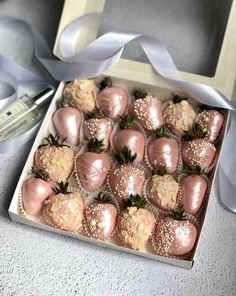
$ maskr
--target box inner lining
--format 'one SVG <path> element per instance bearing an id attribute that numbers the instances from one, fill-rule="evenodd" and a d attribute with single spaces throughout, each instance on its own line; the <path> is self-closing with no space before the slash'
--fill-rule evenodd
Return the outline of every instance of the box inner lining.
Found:
<path id="1" fill-rule="evenodd" d="M 140 0 L 121 0 L 117 1 L 113 0 L 106 0 L 104 11 L 104 15 L 99 32 L 99 36 L 111 30 L 122 30 L 153 35 L 159 38 L 167 48 L 172 56 L 179 70 L 192 73 L 211 77 L 215 75 L 218 60 L 232 2 L 232 0 L 180 0 L 176 1 L 170 0 L 148 0 L 144 1 Z M 135 40 L 128 45 L 123 53 L 122 58 L 147 63 L 149 63 L 144 53 Z"/>

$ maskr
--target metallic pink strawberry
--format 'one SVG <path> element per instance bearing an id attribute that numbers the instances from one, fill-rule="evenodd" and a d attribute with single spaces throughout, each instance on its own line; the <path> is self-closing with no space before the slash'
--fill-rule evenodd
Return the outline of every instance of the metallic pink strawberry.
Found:
<path id="1" fill-rule="evenodd" d="M 62 107 L 64 108 L 60 108 L 54 112 L 52 119 L 55 128 L 58 134 L 62 139 L 66 139 L 66 142 L 71 145 L 75 146 L 79 145 L 80 139 L 80 127 L 82 119 L 82 115 L 77 109 L 70 107 Z"/>

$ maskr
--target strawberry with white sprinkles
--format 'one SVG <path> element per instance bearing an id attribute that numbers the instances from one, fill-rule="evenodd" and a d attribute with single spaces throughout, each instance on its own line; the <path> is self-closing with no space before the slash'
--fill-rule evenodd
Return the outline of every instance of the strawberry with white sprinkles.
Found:
<path id="1" fill-rule="evenodd" d="M 190 222 L 185 219 L 183 211 L 179 210 L 179 211 L 172 211 L 172 217 L 167 217 L 163 218 L 156 223 L 152 239 L 154 248 L 156 252 L 160 255 L 165 256 L 171 255 L 172 256 L 180 256 L 185 255 L 192 251 L 194 247 L 197 237 L 197 230 L 195 226 Z"/>
<path id="2" fill-rule="evenodd" d="M 105 117 L 105 116 L 99 108 L 95 107 L 95 108 L 92 112 L 85 114 L 85 119 L 83 127 L 84 134 L 85 136 L 88 140 L 93 139 L 103 140 L 103 147 L 106 151 L 109 147 L 109 141 L 111 133 L 113 128 L 111 120 Z"/>
<path id="3" fill-rule="evenodd" d="M 140 89 L 135 89 L 133 92 L 133 97 L 135 98 L 135 102 L 131 103 L 130 108 L 130 113 L 143 127 L 144 128 L 149 131 L 153 131 L 163 125 L 163 120 L 161 103 L 157 97 L 150 95 L 147 94 L 144 90 Z"/>
<path id="4" fill-rule="evenodd" d="M 136 154 L 131 156 L 131 151 L 126 147 L 125 147 L 119 151 L 115 154 L 116 159 L 120 164 L 115 166 L 110 172 L 108 179 L 109 186 L 115 198 L 121 203 L 128 198 L 130 194 L 142 194 L 143 185 L 145 180 L 145 176 L 144 171 L 132 164 L 136 157 Z"/>
<path id="5" fill-rule="evenodd" d="M 182 146 L 182 153 L 183 161 L 188 165 L 192 167 L 198 166 L 203 170 L 207 169 L 212 165 L 215 158 L 216 153 L 216 149 L 214 145 L 208 141 L 204 139 L 192 139 L 194 140 L 184 142 Z"/>
<path id="6" fill-rule="evenodd" d="M 197 115 L 195 122 L 201 129 L 204 133 L 204 138 L 210 141 L 210 142 L 214 142 L 219 136 L 223 125 L 224 119 L 223 115 L 219 112 L 215 110 L 205 110 L 203 111 Z"/>

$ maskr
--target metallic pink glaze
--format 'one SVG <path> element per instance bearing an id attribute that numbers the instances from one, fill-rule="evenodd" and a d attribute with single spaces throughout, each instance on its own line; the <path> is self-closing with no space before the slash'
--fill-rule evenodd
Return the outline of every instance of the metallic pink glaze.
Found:
<path id="1" fill-rule="evenodd" d="M 187 254 L 192 250 L 195 244 L 197 237 L 197 229 L 193 224 L 188 221 L 184 220 L 175 220 L 172 218 L 168 217 L 164 218 L 158 222 L 156 224 L 154 232 L 154 241 L 155 247 L 157 251 L 160 255 L 168 255 L 179 256 Z"/>
<path id="2" fill-rule="evenodd" d="M 183 143 L 182 148 L 182 153 L 183 161 L 187 164 L 191 166 L 199 166 L 203 169 L 207 169 L 212 165 L 215 158 L 216 152 L 214 145 L 206 140 L 202 139 L 194 139 L 191 141 L 187 141 Z"/>
<path id="3" fill-rule="evenodd" d="M 205 130 L 206 130 L 206 135 L 205 139 L 209 140 L 210 142 L 214 142 L 218 137 L 220 134 L 221 129 L 223 125 L 224 119 L 223 115 L 219 112 L 214 110 L 204 110 L 204 111 L 197 115 L 196 122 L 197 123 Z"/>
<path id="4" fill-rule="evenodd" d="M 164 122 L 163 119 L 161 105 L 160 101 L 155 97 L 149 96 L 145 98 L 136 100 L 136 101 L 130 104 L 129 109 L 129 113 L 146 129 L 151 131 L 155 130 L 161 126 L 162 126 Z"/>
<path id="5" fill-rule="evenodd" d="M 62 139 L 66 138 L 66 141 L 68 144 L 76 146 L 79 145 L 80 135 L 79 131 L 81 123 L 82 118 L 81 114 L 77 109 L 70 107 L 64 107 L 55 111 L 52 118 L 53 122 L 53 123 L 58 134 Z"/>
<path id="6" fill-rule="evenodd" d="M 176 170 L 179 157 L 179 149 L 177 141 L 174 139 L 163 137 L 161 138 L 157 138 L 159 139 L 154 138 L 148 143 L 147 152 L 150 163 L 153 167 L 157 169 L 164 168 L 166 169 L 167 173 L 171 174 L 175 172 Z"/>
<path id="7" fill-rule="evenodd" d="M 97 98 L 98 104 L 105 115 L 114 120 L 118 119 L 120 115 L 121 116 L 125 113 L 128 102 L 128 95 L 124 88 L 116 87 L 107 87 L 100 92 L 98 93 Z"/>
<path id="8" fill-rule="evenodd" d="M 109 142 L 111 133 L 113 128 L 110 120 L 105 118 L 91 118 L 93 119 L 86 120 L 83 127 L 84 133 L 87 139 L 95 138 L 99 140 L 103 140 L 104 149 L 107 150 L 109 147 Z"/>
<path id="9" fill-rule="evenodd" d="M 89 207 L 85 209 L 85 221 L 87 230 L 90 236 L 96 239 L 103 240 L 109 237 L 112 233 L 115 227 L 118 213 L 116 208 L 113 204 L 107 203 L 94 203 L 89 206 Z"/>
<path id="10" fill-rule="evenodd" d="M 193 215 L 197 213 L 201 206 L 205 196 L 207 189 L 207 181 L 202 177 L 198 175 L 190 175 L 186 177 L 184 177 L 181 181 L 180 185 L 181 187 L 182 197 L 183 207 L 186 212 Z"/>
<path id="11" fill-rule="evenodd" d="M 142 162 L 143 160 L 144 155 L 145 139 L 143 135 L 140 131 L 129 129 L 124 129 L 116 132 L 115 136 L 114 134 L 113 142 L 115 149 L 120 150 L 124 147 L 128 147 L 131 151 L 132 154 L 137 154 L 137 156 L 135 160 L 137 162 Z"/>
<path id="12" fill-rule="evenodd" d="M 109 154 L 103 153 L 85 152 L 77 157 L 76 162 L 76 168 L 81 184 L 85 190 L 89 191 L 93 191 L 97 190 L 103 185 L 111 167 L 111 161 L 108 155 Z"/>
<path id="13" fill-rule="evenodd" d="M 137 168 L 131 164 L 121 164 L 123 165 L 118 165 L 113 168 L 110 172 L 109 177 L 109 184 L 115 198 L 121 203 L 122 203 L 124 199 L 128 198 L 130 194 L 134 194 L 133 195 L 137 194 L 142 195 L 143 184 L 144 184 L 145 179 L 145 175 L 143 171 Z"/>
<path id="14" fill-rule="evenodd" d="M 23 206 L 26 213 L 30 215 L 35 215 L 39 214 L 43 206 L 43 203 L 45 199 L 53 193 L 53 191 L 50 184 L 47 182 L 39 178 L 32 177 L 32 178 L 27 179 L 23 182 L 22 191 L 22 196 Z"/>

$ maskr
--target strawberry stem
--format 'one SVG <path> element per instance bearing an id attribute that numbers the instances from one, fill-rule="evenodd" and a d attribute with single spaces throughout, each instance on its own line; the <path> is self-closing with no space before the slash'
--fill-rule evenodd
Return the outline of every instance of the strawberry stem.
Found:
<path id="1" fill-rule="evenodd" d="M 133 156 L 131 153 L 131 150 L 127 147 L 126 146 L 124 147 L 120 150 L 115 153 L 114 154 L 115 159 L 121 164 L 128 163 L 133 163 L 137 156 L 137 154 L 136 152 Z"/>
<path id="2" fill-rule="evenodd" d="M 110 87 L 114 86 L 113 85 L 111 77 L 106 76 L 99 84 L 98 82 L 98 87 L 100 91 L 101 91 L 106 88 Z"/>
<path id="3" fill-rule="evenodd" d="M 207 131 L 198 123 L 194 123 L 193 128 L 192 128 L 194 136 L 198 138 L 204 138 L 206 135 Z"/>
<path id="4" fill-rule="evenodd" d="M 57 183 L 57 184 L 55 188 L 53 188 L 54 193 L 57 195 L 61 193 L 63 194 L 67 194 L 72 193 L 68 191 L 68 189 L 69 183 L 67 182 L 61 182 Z"/>
<path id="5" fill-rule="evenodd" d="M 167 130 L 166 126 L 164 125 L 163 125 L 156 130 L 156 134 L 157 138 L 160 138 L 166 136 Z"/>
<path id="6" fill-rule="evenodd" d="M 176 220 L 186 220 L 186 215 L 183 209 L 181 208 L 179 208 L 175 210 L 172 210 L 170 214 L 168 214 L 168 216 L 175 219 Z"/>
<path id="7" fill-rule="evenodd" d="M 172 92 L 173 98 L 174 99 L 172 99 L 174 104 L 180 103 L 181 101 L 189 99 L 187 97 L 183 97 L 177 94 L 173 93 Z"/>
<path id="8" fill-rule="evenodd" d="M 46 171 L 38 170 L 34 167 L 32 167 L 31 170 L 32 176 L 33 174 L 35 178 L 39 178 L 45 180 L 49 177 L 49 175 Z"/>
<path id="9" fill-rule="evenodd" d="M 92 152 L 99 153 L 105 150 L 102 148 L 104 147 L 103 140 L 104 139 L 100 140 L 96 139 L 98 138 L 91 138 L 88 142 L 87 148 L 88 146 L 88 151 Z"/>
<path id="10" fill-rule="evenodd" d="M 204 174 L 204 170 L 199 166 L 198 165 L 196 166 L 190 166 L 186 164 L 184 164 L 183 169 L 184 174 L 191 174 L 200 175 Z"/>
<path id="11" fill-rule="evenodd" d="M 48 146 L 49 144 L 49 146 L 62 147 L 70 147 L 67 145 L 63 143 L 65 142 L 67 138 L 61 139 L 60 139 L 59 135 L 54 136 L 53 134 L 49 133 L 48 137 L 45 137 L 44 139 L 46 143 L 45 144 L 41 144 L 38 148 L 40 148 L 44 146 Z"/>
<path id="12" fill-rule="evenodd" d="M 85 119 L 87 120 L 95 118 L 96 119 L 100 119 L 105 117 L 105 116 L 101 110 L 101 109 L 96 106 L 93 111 L 90 112 L 85 114 Z"/>
<path id="13" fill-rule="evenodd" d="M 120 116 L 120 120 L 119 127 L 122 129 L 129 129 L 133 127 L 134 123 L 134 117 L 133 117 L 129 115 L 123 115 L 125 116 Z"/>
<path id="14" fill-rule="evenodd" d="M 97 200 L 99 202 L 103 203 L 110 202 L 112 199 L 111 195 L 107 194 L 109 193 L 99 192 L 98 196 L 94 199 Z"/>
<path id="15" fill-rule="evenodd" d="M 144 99 L 148 94 L 144 89 L 141 88 L 137 88 L 133 90 L 132 94 L 133 96 L 136 100 L 140 99 Z"/>
<path id="16" fill-rule="evenodd" d="M 135 195 L 131 194 L 128 199 L 124 200 L 124 206 L 125 208 L 130 207 L 137 207 L 138 209 L 140 208 L 144 208 L 144 207 L 146 203 L 145 199 L 143 198 L 138 194 Z"/>

